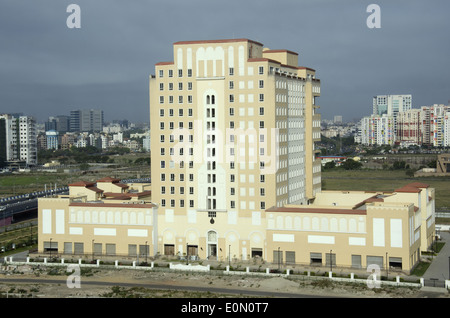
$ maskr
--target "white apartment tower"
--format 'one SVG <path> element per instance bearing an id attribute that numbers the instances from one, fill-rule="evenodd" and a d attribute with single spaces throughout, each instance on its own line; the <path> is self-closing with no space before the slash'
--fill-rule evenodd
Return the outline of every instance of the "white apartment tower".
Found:
<path id="1" fill-rule="evenodd" d="M 20 161 L 24 162 L 28 165 L 33 165 L 37 164 L 37 141 L 36 126 L 34 118 L 29 116 L 23 116 L 15 117 L 7 114 L 5 115 L 0 115 L 1 138 L 0 143 L 1 145 L 0 154 L 5 161 L 13 162 L 14 161 Z"/>

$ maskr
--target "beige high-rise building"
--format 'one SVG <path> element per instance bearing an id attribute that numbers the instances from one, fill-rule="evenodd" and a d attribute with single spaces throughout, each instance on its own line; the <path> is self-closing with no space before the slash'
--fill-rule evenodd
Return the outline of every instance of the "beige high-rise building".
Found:
<path id="1" fill-rule="evenodd" d="M 308 204 L 320 189 L 320 160 L 316 159 L 315 142 L 320 140 L 320 115 L 316 114 L 316 100 L 320 95 L 320 84 L 313 69 L 298 66 L 298 54 L 287 50 L 269 50 L 260 43 L 246 39 L 190 41 L 173 43 L 173 61 L 156 63 L 155 74 L 150 79 L 150 93 L 152 201 L 159 205 L 158 211 L 160 215 L 158 249 L 163 254 L 189 253 L 205 258 L 225 257 L 229 252 L 236 257 L 246 259 L 255 255 L 265 256 L 265 208 L 288 204 Z"/>

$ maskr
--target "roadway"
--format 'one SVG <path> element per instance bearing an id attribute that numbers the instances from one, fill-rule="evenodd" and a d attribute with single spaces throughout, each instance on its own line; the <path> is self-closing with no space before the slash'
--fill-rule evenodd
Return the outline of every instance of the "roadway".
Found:
<path id="1" fill-rule="evenodd" d="M 32 210 L 37 209 L 38 205 L 38 198 L 43 197 L 54 195 L 64 194 L 68 193 L 68 187 L 64 187 L 60 188 L 44 191 L 39 191 L 27 194 L 9 197 L 0 199 L 0 218 L 3 219 L 13 216 L 17 214 Z"/>

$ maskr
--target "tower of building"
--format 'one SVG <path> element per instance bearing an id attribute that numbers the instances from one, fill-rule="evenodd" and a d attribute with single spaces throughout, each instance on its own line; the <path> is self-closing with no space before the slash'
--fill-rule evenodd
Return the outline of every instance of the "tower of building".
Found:
<path id="1" fill-rule="evenodd" d="M 244 258 L 264 254 L 265 230 L 265 210 L 273 206 L 280 207 L 289 204 L 308 204 L 320 190 L 320 161 L 316 159 L 315 142 L 320 141 L 320 115 L 316 113 L 316 99 L 320 94 L 320 84 L 313 69 L 298 66 L 298 53 L 286 50 L 269 50 L 260 43 L 246 39 L 194 41 L 176 42 L 173 46 L 173 61 L 156 63 L 154 75 L 150 77 L 150 94 L 152 202 L 159 204 L 158 213 L 165 216 L 159 219 L 160 236 L 158 249 L 163 254 L 189 253 L 206 257 L 219 257 L 225 255 L 225 249 Z"/>

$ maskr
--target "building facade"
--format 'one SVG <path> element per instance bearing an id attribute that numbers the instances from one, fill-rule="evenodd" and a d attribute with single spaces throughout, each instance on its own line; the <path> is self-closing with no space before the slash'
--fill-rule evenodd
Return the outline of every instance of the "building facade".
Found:
<path id="1" fill-rule="evenodd" d="M 70 117 L 69 121 L 70 125 L 70 132 L 100 132 L 103 130 L 104 118 L 104 114 L 102 110 L 89 109 L 91 110 L 74 110 L 70 112 Z"/>
<path id="2" fill-rule="evenodd" d="M 253 257 L 261 257 L 273 264 L 285 264 L 333 266 L 362 269 L 374 263 L 382 269 L 391 268 L 409 272 L 419 263 L 421 251 L 427 251 L 434 241 L 435 233 L 435 191 L 426 184 L 412 183 L 392 191 L 324 191 L 317 193 L 315 199 L 308 205 L 290 204 L 279 207 L 275 206 L 265 209 L 263 218 L 253 214 L 250 218 L 218 212 L 213 222 L 201 222 L 203 211 L 188 215 L 187 220 L 168 213 L 153 203 L 150 184 L 124 184 L 113 178 L 105 178 L 92 182 L 76 182 L 69 185 L 69 194 L 38 199 L 38 253 L 57 254 L 63 257 L 82 257 L 96 259 L 107 257 L 143 260 L 157 255 L 193 256 L 203 259 L 216 259 L 220 261 L 236 260 L 247 260 Z M 248 233 L 246 227 L 251 227 L 249 239 L 243 240 L 242 235 Z M 207 247 L 210 253 L 216 249 L 216 256 L 202 252 Z M 179 230 L 181 235 L 170 237 L 174 230 Z M 200 236 L 203 229 L 206 237 Z M 166 227 L 168 223 L 172 224 L 171 228 Z M 261 231 L 254 230 L 257 225 Z"/>
<path id="3" fill-rule="evenodd" d="M 174 61 L 156 63 L 155 75 L 150 77 L 150 104 L 153 202 L 159 205 L 159 213 L 166 216 L 160 220 L 159 249 L 166 254 L 185 253 L 187 249 L 203 258 L 224 257 L 229 248 L 233 255 L 246 258 L 256 255 L 264 256 L 265 237 L 264 220 L 265 208 L 292 203 L 305 204 L 314 199 L 315 194 L 320 191 L 320 160 L 316 159 L 315 142 L 320 141 L 320 115 L 316 113 L 316 100 L 320 95 L 320 84 L 313 69 L 298 66 L 298 54 L 292 51 L 267 49 L 260 43 L 246 39 L 177 42 L 173 45 Z M 229 229 L 225 231 L 217 230 L 225 224 Z"/>
<path id="4" fill-rule="evenodd" d="M 1 131 L 0 144 L 0 154 L 5 162 L 23 162 L 27 165 L 37 165 L 37 142 L 36 123 L 34 118 L 30 116 L 23 116 L 15 117 L 7 114 L 5 115 L 0 115 L 0 127 Z"/>
<path id="5" fill-rule="evenodd" d="M 394 117 L 385 114 L 383 115 L 372 115 L 368 117 L 363 117 L 361 120 L 361 144 L 368 145 L 393 145 L 395 141 Z"/>
<path id="6" fill-rule="evenodd" d="M 72 255 L 97 257 L 102 256 L 147 257 L 154 255 L 158 252 L 152 248 L 157 246 L 153 240 L 157 214 L 155 205 L 149 202 L 150 192 L 147 188 L 149 184 L 133 185 L 126 185 L 113 178 L 104 178 L 94 182 L 77 182 L 69 185 L 69 195 L 62 195 L 58 197 L 39 198 L 38 205 L 39 232 L 38 241 L 38 252 L 63 254 L 67 257 Z"/>
<path id="7" fill-rule="evenodd" d="M 402 145 L 414 144 L 417 145 L 427 145 L 435 147 L 446 147 L 450 146 L 450 123 L 449 119 L 450 109 L 449 105 L 435 104 L 431 106 L 423 106 L 419 109 L 412 109 L 399 113 L 397 117 L 396 142 Z"/>
<path id="8" fill-rule="evenodd" d="M 381 269 L 394 268 L 410 272 L 420 260 L 420 252 L 428 250 L 434 241 L 434 190 L 425 184 L 413 183 L 391 192 L 337 191 L 324 191 L 318 195 L 315 202 L 308 206 L 294 206 L 274 207 L 267 210 L 267 248 L 273 264 L 279 260 L 283 263 L 300 264 L 312 264 L 328 266 L 339 266 L 355 268 L 366 268 L 373 263 Z"/>

